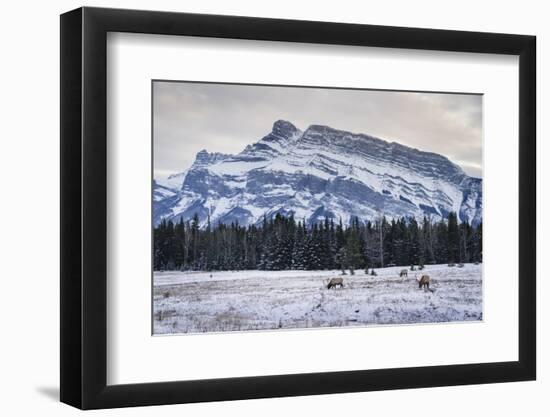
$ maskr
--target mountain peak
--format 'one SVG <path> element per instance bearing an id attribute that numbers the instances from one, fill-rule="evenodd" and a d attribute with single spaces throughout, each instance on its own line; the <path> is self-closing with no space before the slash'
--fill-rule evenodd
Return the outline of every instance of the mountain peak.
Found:
<path id="1" fill-rule="evenodd" d="M 271 132 L 258 141 L 248 146 L 239 154 L 248 158 L 257 158 L 265 160 L 269 160 L 287 152 L 296 142 L 302 136 L 302 131 L 291 123 L 285 120 L 277 120 L 273 125 Z"/>
<path id="2" fill-rule="evenodd" d="M 294 125 L 290 122 L 285 120 L 280 119 L 276 121 L 273 123 L 272 133 L 278 136 L 288 137 L 289 136 L 294 134 L 300 130 Z"/>
<path id="3" fill-rule="evenodd" d="M 363 140 L 369 142 L 373 141 L 382 144 L 386 145 L 390 145 L 390 143 L 383 139 L 378 138 L 364 133 L 356 133 L 345 130 L 335 128 L 327 125 L 317 124 L 313 124 L 308 127 L 304 133 L 306 135 L 316 136 L 323 135 L 329 135 L 334 138 L 335 137 L 345 137 L 352 138 L 355 140 Z"/>
<path id="4" fill-rule="evenodd" d="M 193 164 L 194 167 L 205 167 L 213 164 L 228 158 L 232 155 L 216 152 L 209 152 L 205 149 L 203 149 L 197 153 L 195 160 Z"/>
<path id="5" fill-rule="evenodd" d="M 326 125 L 318 124 L 312 124 L 305 130 L 308 131 L 323 131 L 328 130 L 333 131 L 337 131 L 339 130 Z"/>
<path id="6" fill-rule="evenodd" d="M 346 223 L 354 216 L 364 221 L 375 219 L 382 210 L 388 218 L 432 216 L 437 219 L 445 219 L 450 211 L 456 211 L 462 220 L 473 224 L 482 220 L 482 181 L 470 178 L 455 164 L 441 154 L 427 152 L 365 134 L 346 131 L 319 124 L 311 124 L 304 133 L 288 120 L 277 120 L 273 125 L 272 131 L 234 156 L 200 150 L 193 165 L 181 180 L 183 184 L 176 197 L 157 186 L 159 198 L 167 196 L 156 202 L 155 221 L 165 218 L 191 219 L 196 213 L 204 222 L 210 212 L 211 221 L 228 222 L 237 221 L 241 224 L 252 224 L 281 212 L 290 213 L 311 223 L 326 217 L 340 218 Z"/>

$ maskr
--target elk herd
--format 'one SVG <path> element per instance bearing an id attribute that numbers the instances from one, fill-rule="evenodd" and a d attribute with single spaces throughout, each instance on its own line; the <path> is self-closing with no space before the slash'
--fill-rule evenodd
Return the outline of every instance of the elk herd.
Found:
<path id="1" fill-rule="evenodd" d="M 428 291 L 433 293 L 435 290 L 430 288 L 430 284 L 431 280 L 430 276 L 426 274 L 422 274 L 418 277 L 415 273 L 415 280 L 417 281 L 419 289 L 424 289 L 424 291 Z M 338 277 L 336 278 L 332 278 L 328 281 L 327 288 L 328 289 L 344 288 L 343 278 Z M 402 269 L 399 273 L 399 278 L 408 278 L 408 269 Z"/>

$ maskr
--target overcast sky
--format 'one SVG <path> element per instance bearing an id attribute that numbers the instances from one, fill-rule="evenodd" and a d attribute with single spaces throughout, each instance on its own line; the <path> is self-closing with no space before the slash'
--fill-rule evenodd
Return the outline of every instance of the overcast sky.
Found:
<path id="1" fill-rule="evenodd" d="M 155 178 L 186 170 L 192 163 L 198 151 L 205 149 L 211 152 L 238 153 L 247 145 L 257 141 L 270 132 L 274 121 L 281 119 L 288 120 L 302 131 L 312 124 L 319 124 L 356 133 L 366 133 L 388 141 L 393 141 L 422 150 L 443 154 L 463 168 L 469 175 L 481 177 L 482 167 L 482 97 L 478 95 L 469 95 L 360 90 L 279 87 L 156 81 L 153 86 L 154 160 Z"/>

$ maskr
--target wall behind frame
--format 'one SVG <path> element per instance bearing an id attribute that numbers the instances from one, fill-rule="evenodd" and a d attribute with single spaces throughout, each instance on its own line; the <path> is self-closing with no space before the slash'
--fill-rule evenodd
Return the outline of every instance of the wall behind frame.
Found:
<path id="1" fill-rule="evenodd" d="M 78 0 L 61 0 L 56 2 L 9 2 L 4 5 L 1 30 L 2 56 L 2 151 L 0 155 L 0 184 L 2 192 L 0 244 L 3 298 L 0 307 L 3 339 L 0 345 L 1 389 L 4 394 L 0 409 L 4 415 L 36 414 L 61 416 L 80 415 L 79 411 L 57 402 L 59 369 L 59 103 L 59 13 L 84 5 Z M 186 1 L 90 0 L 84 3 L 89 6 L 113 7 L 335 21 L 388 25 L 517 33 L 537 35 L 538 51 L 538 194 L 538 213 L 550 211 L 550 192 L 543 190 L 542 184 L 550 181 L 550 167 L 541 163 L 550 157 L 550 146 L 539 139 L 550 135 L 549 123 L 540 117 L 550 94 L 550 83 L 540 75 L 548 72 L 550 55 L 550 28 L 547 24 L 545 3 L 532 0 L 511 3 L 465 0 L 459 4 L 430 1 L 356 2 L 349 0 L 334 2 L 315 2 L 288 0 L 257 2 L 250 0 L 190 0 Z M 492 415 L 509 416 L 520 415 L 543 416 L 548 407 L 546 394 L 550 388 L 550 363 L 543 354 L 550 348 L 550 329 L 545 323 L 550 317 L 550 304 L 539 302 L 538 339 L 539 360 L 538 381 L 534 382 L 292 398 L 100 411 L 97 415 L 165 416 L 186 414 L 196 416 L 268 416 L 297 415 L 332 416 L 344 413 L 377 415 L 438 416 Z M 539 214 L 539 270 L 550 247 L 550 222 Z M 539 300 L 550 298 L 550 283 L 540 277 L 538 287 Z"/>

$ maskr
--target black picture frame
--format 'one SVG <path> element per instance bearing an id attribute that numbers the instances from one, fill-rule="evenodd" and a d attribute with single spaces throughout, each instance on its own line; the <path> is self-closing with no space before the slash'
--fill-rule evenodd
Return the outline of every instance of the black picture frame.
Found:
<path id="1" fill-rule="evenodd" d="M 536 78 L 536 38 L 532 36 L 394 27 L 227 16 L 95 8 L 83 7 L 61 15 L 61 286 L 61 330 L 60 373 L 61 401 L 82 409 L 89 409 L 275 397 L 533 380 L 536 376 Z M 519 361 L 489 363 L 280 375 L 107 386 L 107 250 L 107 172 L 106 49 L 108 32 L 121 32 L 327 44 L 516 55 L 519 59 L 519 295 Z"/>

